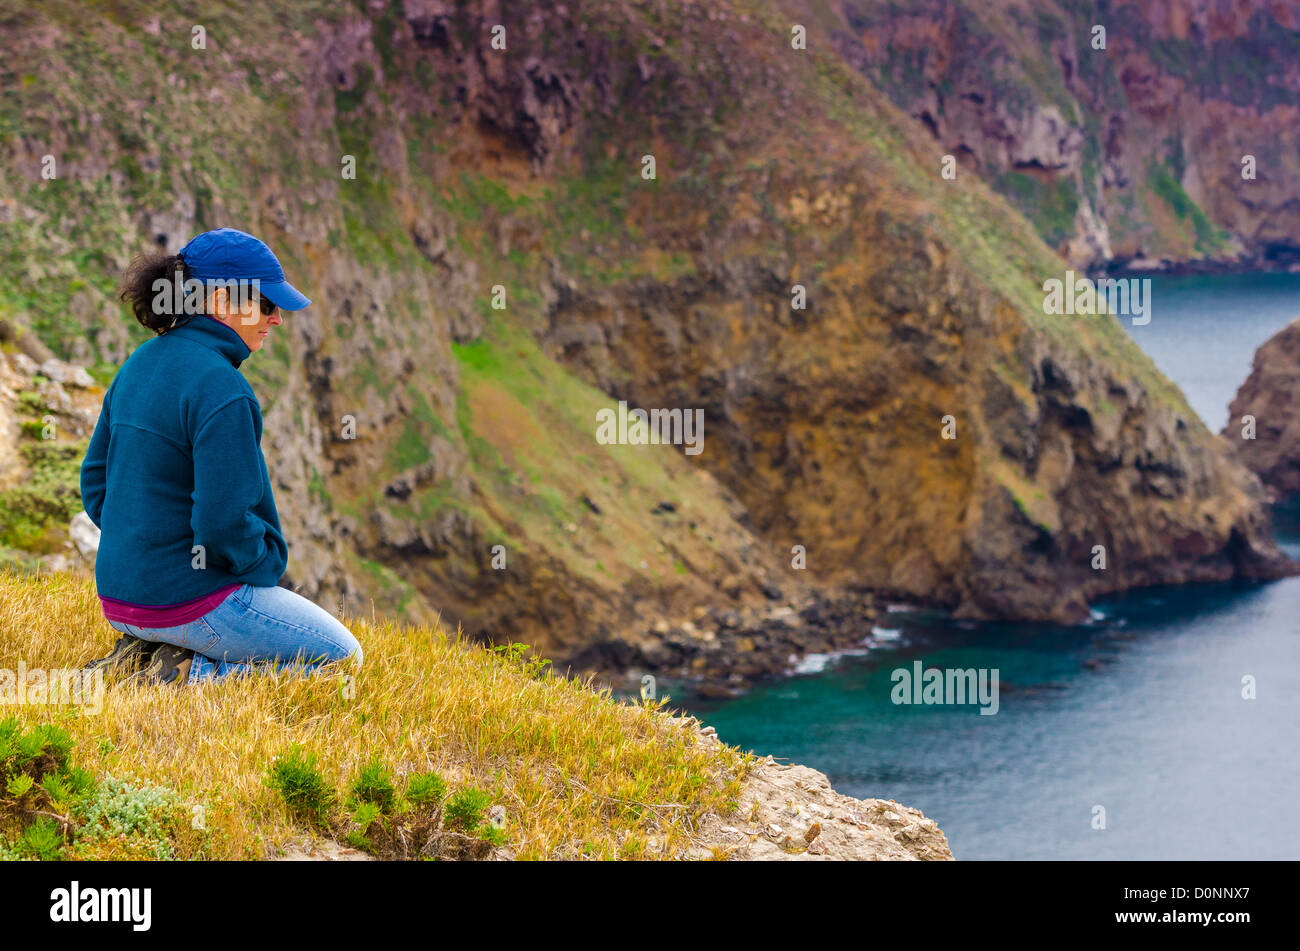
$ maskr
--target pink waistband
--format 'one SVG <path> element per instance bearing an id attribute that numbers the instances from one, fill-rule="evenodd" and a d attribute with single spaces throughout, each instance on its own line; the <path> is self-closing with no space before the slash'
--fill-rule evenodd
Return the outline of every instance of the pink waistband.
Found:
<path id="1" fill-rule="evenodd" d="M 161 628 L 172 627 L 187 623 L 201 617 L 223 602 L 230 593 L 242 586 L 235 584 L 221 588 L 211 594 L 176 605 L 156 606 L 137 605 L 100 596 L 103 613 L 106 619 L 145 628 Z"/>

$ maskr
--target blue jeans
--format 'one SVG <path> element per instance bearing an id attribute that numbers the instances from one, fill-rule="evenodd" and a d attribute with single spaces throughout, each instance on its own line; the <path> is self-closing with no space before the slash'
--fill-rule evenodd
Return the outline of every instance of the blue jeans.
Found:
<path id="1" fill-rule="evenodd" d="M 357 639 L 340 621 L 311 601 L 283 587 L 255 587 L 244 583 L 208 614 L 182 625 L 165 628 L 145 628 L 116 621 L 108 621 L 115 630 L 149 641 L 166 643 L 195 651 L 189 678 L 189 684 L 255 671 L 254 664 L 269 662 L 278 666 L 297 664 L 308 671 L 326 663 L 352 657 L 360 664 L 364 655 Z"/>

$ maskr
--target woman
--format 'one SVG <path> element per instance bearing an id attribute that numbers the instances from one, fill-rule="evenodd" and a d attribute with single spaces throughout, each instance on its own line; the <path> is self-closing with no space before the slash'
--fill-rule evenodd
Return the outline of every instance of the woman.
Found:
<path id="1" fill-rule="evenodd" d="M 322 608 L 277 584 L 287 566 L 287 552 L 260 443 L 263 428 L 260 403 L 238 368 L 282 322 L 280 311 L 302 310 L 311 302 L 287 281 L 278 259 L 262 241 L 241 231 L 225 228 L 199 234 L 175 255 L 156 255 L 135 260 L 120 289 L 140 323 L 158 335 L 132 352 L 109 386 L 81 471 L 81 492 L 87 514 L 102 531 L 95 572 L 104 615 L 123 636 L 109 655 L 87 666 L 131 670 L 133 679 L 162 683 L 195 683 L 251 670 L 256 662 L 300 663 L 307 668 L 353 656 L 360 663 L 363 651 L 350 631 Z"/>

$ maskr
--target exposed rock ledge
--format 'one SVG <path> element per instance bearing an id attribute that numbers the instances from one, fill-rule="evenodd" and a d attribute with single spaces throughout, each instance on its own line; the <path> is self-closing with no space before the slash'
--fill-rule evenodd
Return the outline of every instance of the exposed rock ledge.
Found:
<path id="1" fill-rule="evenodd" d="M 936 823 L 917 810 L 889 800 L 871 799 L 860 800 L 835 792 L 825 774 L 800 764 L 779 764 L 770 755 L 753 766 L 739 797 L 740 813 L 727 816 L 708 815 L 701 824 L 702 845 L 696 857 L 709 857 L 713 848 L 727 849 L 731 860 L 953 860 L 946 838 Z M 707 745 L 718 743 L 713 727 L 702 727 L 694 717 L 670 718 L 685 728 L 698 730 L 700 743 Z"/>

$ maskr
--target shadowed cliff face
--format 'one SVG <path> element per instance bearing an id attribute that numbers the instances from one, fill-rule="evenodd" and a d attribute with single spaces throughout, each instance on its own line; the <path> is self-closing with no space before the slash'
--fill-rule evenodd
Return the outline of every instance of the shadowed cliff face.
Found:
<path id="1" fill-rule="evenodd" d="M 1264 526 L 1259 484 L 1227 454 L 1113 319 L 1044 315 L 1040 282 L 1063 267 L 1024 220 L 975 178 L 941 181 L 932 140 L 828 49 L 793 55 L 786 18 L 770 6 L 635 10 L 410 0 L 355 9 L 305 4 L 291 13 L 217 7 L 208 34 L 246 39 L 191 53 L 188 21 L 122 11 L 111 21 L 58 2 L 6 15 L 5 70 L 18 92 L 0 126 L 0 205 L 13 237 L 2 266 L 15 291 L 4 317 L 34 329 L 57 353 L 110 370 L 142 337 L 112 301 L 112 281 L 133 253 L 151 244 L 175 249 L 196 231 L 231 223 L 264 236 L 316 303 L 244 366 L 266 410 L 265 446 L 290 547 L 289 583 L 329 606 L 460 620 L 470 633 L 527 642 L 562 660 L 751 676 L 798 652 L 861 637 L 872 613 L 867 590 L 906 594 L 975 616 L 1079 618 L 1089 597 L 1136 585 L 1285 571 Z M 622 398 L 634 406 L 704 410 L 704 451 L 597 443 L 595 413 Z M 120 112 L 91 108 L 90 85 L 120 96 Z M 58 155 L 63 178 L 40 180 L 42 155 Z M 508 54 L 487 45 L 496 23 L 507 24 Z M 276 57 L 256 45 L 275 26 Z M 804 546 L 807 569 L 792 568 L 792 547 Z"/>
<path id="2" fill-rule="evenodd" d="M 836 49 L 930 132 L 943 152 L 982 176 L 1031 217 L 1045 240 L 1079 266 L 1129 263 L 1205 269 L 1223 265 L 1284 266 L 1300 262 L 1300 210 L 1293 201 L 1300 184 L 1297 120 L 1300 116 L 1300 74 L 1293 68 L 1300 45 L 1300 5 L 1291 0 L 1254 4 L 1185 0 L 1157 3 L 925 0 L 905 6 L 873 0 L 846 0 L 831 5 L 824 24 Z M 1249 177 L 1242 175 L 1245 156 L 1253 156 Z"/>
<path id="3" fill-rule="evenodd" d="M 1229 408 L 1230 419 L 1222 434 L 1234 446 L 1238 458 L 1260 478 L 1274 498 L 1300 494 L 1300 399 L 1300 324 L 1293 322 L 1257 349 L 1250 375 L 1242 384 Z"/>

